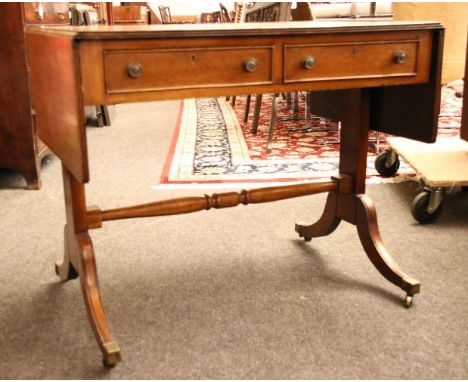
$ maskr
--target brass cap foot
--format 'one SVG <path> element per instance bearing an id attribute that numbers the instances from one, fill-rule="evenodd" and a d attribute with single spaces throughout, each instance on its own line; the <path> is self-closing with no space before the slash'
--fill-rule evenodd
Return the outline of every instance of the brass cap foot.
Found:
<path id="1" fill-rule="evenodd" d="M 420 293 L 420 283 L 418 280 L 414 279 L 411 277 L 407 277 L 403 279 L 401 288 L 408 293 L 408 295 L 412 296 L 415 294 Z"/>
<path id="2" fill-rule="evenodd" d="M 121 361 L 121 357 L 120 348 L 118 342 L 114 340 L 114 341 L 107 342 L 103 344 L 103 362 L 104 366 L 110 368 L 115 367 L 117 363 Z"/>

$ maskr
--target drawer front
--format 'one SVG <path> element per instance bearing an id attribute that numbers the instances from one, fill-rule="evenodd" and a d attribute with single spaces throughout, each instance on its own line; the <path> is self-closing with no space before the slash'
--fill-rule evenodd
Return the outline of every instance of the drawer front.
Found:
<path id="1" fill-rule="evenodd" d="M 104 51 L 104 58 L 106 89 L 107 94 L 117 93 L 153 91 L 163 90 L 235 86 L 251 84 L 272 84 L 272 68 L 273 46 L 261 46 L 259 47 L 200 48 L 193 48 L 129 51 Z"/>
<path id="2" fill-rule="evenodd" d="M 285 58 L 284 77 L 284 82 L 297 82 L 312 81 L 366 79 L 367 78 L 417 76 L 418 69 L 419 39 L 410 41 L 382 41 L 314 44 L 306 45 L 286 45 L 284 49 Z"/>

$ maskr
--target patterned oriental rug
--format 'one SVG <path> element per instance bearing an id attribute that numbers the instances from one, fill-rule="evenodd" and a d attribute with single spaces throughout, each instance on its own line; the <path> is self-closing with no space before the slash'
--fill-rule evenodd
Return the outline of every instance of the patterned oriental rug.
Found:
<path id="1" fill-rule="evenodd" d="M 169 155 L 165 165 L 161 179 L 161 184 L 165 184 L 282 182 L 327 179 L 338 173 L 339 145 L 339 131 L 337 122 L 314 116 L 310 119 L 304 120 L 304 97 L 300 97 L 300 110 L 299 119 L 287 119 L 294 114 L 287 106 L 285 100 L 279 99 L 278 110 L 271 154 L 266 154 L 266 146 L 272 102 L 271 95 L 264 95 L 257 134 L 252 134 L 251 130 L 255 98 L 252 96 L 250 116 L 247 122 L 243 122 L 244 108 L 246 97 L 237 97 L 234 108 L 225 98 L 189 99 L 182 101 L 179 115 Z M 439 136 L 448 136 L 459 135 L 461 116 L 462 98 L 458 98 L 455 94 L 463 85 L 461 80 L 444 87 L 439 122 Z M 383 178 L 378 175 L 374 167 L 374 161 L 377 154 L 386 148 L 385 135 L 371 132 L 369 136 L 369 144 L 367 174 L 370 181 L 383 182 L 400 182 L 414 176 L 414 172 L 403 160 L 397 175 L 391 178 Z"/>

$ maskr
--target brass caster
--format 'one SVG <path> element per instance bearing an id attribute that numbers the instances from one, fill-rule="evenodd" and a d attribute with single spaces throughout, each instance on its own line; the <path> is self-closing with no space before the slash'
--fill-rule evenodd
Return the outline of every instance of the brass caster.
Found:
<path id="1" fill-rule="evenodd" d="M 117 341 L 109 341 L 111 342 L 104 343 L 103 346 L 103 363 L 104 367 L 108 368 L 112 368 L 116 366 L 117 363 L 121 361 L 120 347 L 119 346 Z"/>
<path id="2" fill-rule="evenodd" d="M 405 298 L 405 299 L 404 303 L 406 308 L 410 308 L 413 302 L 413 296 L 407 295 Z"/>
<path id="3" fill-rule="evenodd" d="M 102 363 L 103 361 L 103 366 L 108 369 L 111 369 L 115 367 L 117 363 L 117 362 L 112 363 L 110 360 L 105 357 L 103 357 Z"/>

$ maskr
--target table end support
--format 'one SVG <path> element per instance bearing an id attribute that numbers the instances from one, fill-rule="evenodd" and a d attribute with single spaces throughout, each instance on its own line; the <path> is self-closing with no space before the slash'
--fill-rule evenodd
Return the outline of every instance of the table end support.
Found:
<path id="1" fill-rule="evenodd" d="M 356 195 L 356 226 L 361 243 L 368 257 L 377 270 L 389 281 L 403 290 L 407 293 L 404 303 L 407 308 L 412 305 L 414 295 L 420 292 L 420 282 L 404 273 L 396 262 L 387 251 L 383 244 L 378 227 L 377 218 L 375 207 L 371 199 L 365 195 Z"/>
<path id="2" fill-rule="evenodd" d="M 337 185 L 336 189 L 329 192 L 323 213 L 319 219 L 314 224 L 306 224 L 301 222 L 295 223 L 295 230 L 299 235 L 302 238 L 307 242 L 311 241 L 315 237 L 325 236 L 331 234 L 338 226 L 342 220 L 338 215 L 338 200 L 340 195 L 346 195 L 352 193 L 352 177 L 345 175 L 340 175 L 332 177 L 333 182 Z"/>
<path id="3" fill-rule="evenodd" d="M 78 246 L 80 282 L 89 320 L 99 346 L 103 355 L 103 364 L 107 367 L 111 368 L 121 361 L 121 357 L 119 344 L 113 337 L 105 311 L 100 293 L 96 267 L 94 251 L 91 239 L 88 233 L 78 233 L 76 236 Z"/>

